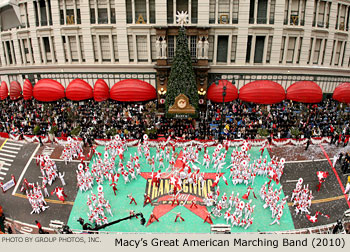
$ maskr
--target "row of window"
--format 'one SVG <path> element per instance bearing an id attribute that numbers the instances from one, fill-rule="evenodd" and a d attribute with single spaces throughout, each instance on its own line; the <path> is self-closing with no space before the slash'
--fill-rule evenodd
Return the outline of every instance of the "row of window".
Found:
<path id="1" fill-rule="evenodd" d="M 313 22 L 313 27 L 329 28 L 330 12 L 337 12 L 335 29 L 340 30 L 348 31 L 350 16 L 350 9 L 348 5 L 342 3 L 334 4 L 330 1 L 318 0 L 285 0 L 284 17 L 284 25 L 299 25 L 303 26 L 305 21 L 305 13 L 307 1 L 314 1 Z M 126 10 L 126 22 L 129 24 L 156 24 L 156 4 L 155 0 L 125 0 Z M 238 24 L 239 12 L 239 0 L 209 0 L 209 24 Z M 115 0 L 89 0 L 90 16 L 90 24 L 116 24 L 116 16 Z M 249 24 L 274 24 L 275 10 L 276 0 L 250 0 L 249 15 Z M 176 23 L 176 17 L 177 11 L 186 11 L 189 15 L 189 23 L 197 24 L 198 14 L 198 5 L 201 3 L 197 0 L 167 0 L 167 20 L 170 25 Z M 80 0 L 58 0 L 60 17 L 60 25 L 81 24 Z M 36 26 L 44 26 L 53 24 L 51 9 L 56 7 L 51 5 L 51 0 L 38 0 L 33 2 Z M 29 27 L 28 13 L 28 2 L 19 4 L 21 16 L 22 27 Z"/>
<path id="2" fill-rule="evenodd" d="M 16 41 L 12 40 L 2 41 L 4 59 L 5 59 L 4 65 L 29 64 L 34 64 L 34 55 L 33 46 L 37 45 L 40 58 L 40 63 L 57 63 L 57 47 L 56 43 L 60 43 L 63 47 L 64 58 L 64 62 L 72 63 L 77 62 L 81 63 L 86 61 L 84 43 L 82 35 L 65 35 L 57 42 L 53 36 L 42 36 L 35 38 L 35 45 L 33 45 L 33 38 L 21 38 Z M 300 64 L 301 50 L 304 45 L 309 47 L 307 64 L 324 65 L 327 48 L 329 42 L 327 38 L 312 37 L 308 45 L 304 41 L 303 36 L 282 36 L 280 48 L 279 63 L 284 64 L 289 63 Z M 230 64 L 236 62 L 237 40 L 237 35 L 211 35 L 207 38 L 209 43 L 208 58 L 209 62 L 216 64 Z M 157 61 L 156 44 L 157 37 L 154 35 L 140 35 L 135 34 L 127 36 L 128 42 L 129 62 L 153 62 Z M 273 40 L 273 36 L 269 35 L 248 35 L 247 39 L 246 58 L 246 63 L 270 63 Z M 111 34 L 107 35 L 92 35 L 92 43 L 95 62 L 119 62 L 117 35 Z M 341 39 L 334 39 L 332 47 L 332 55 L 329 62 L 330 66 L 344 66 L 344 61 L 347 42 Z M 176 47 L 176 36 L 169 36 L 166 37 L 167 45 L 167 58 L 171 61 L 175 55 Z M 188 46 L 191 56 L 194 61 L 197 59 L 197 50 L 198 36 L 188 36 Z"/>

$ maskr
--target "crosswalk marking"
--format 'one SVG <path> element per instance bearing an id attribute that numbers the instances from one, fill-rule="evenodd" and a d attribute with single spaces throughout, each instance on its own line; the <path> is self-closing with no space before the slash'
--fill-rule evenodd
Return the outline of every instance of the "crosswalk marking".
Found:
<path id="1" fill-rule="evenodd" d="M 19 150 L 22 148 L 18 147 L 6 146 L 8 145 L 4 146 L 3 145 L 3 149 L 8 149 L 15 150 Z"/>
<path id="2" fill-rule="evenodd" d="M 15 161 L 14 160 L 1 157 L 0 156 L 0 160 L 11 162 Z"/>
<path id="3" fill-rule="evenodd" d="M 2 153 L 0 151 L 0 155 L 3 156 L 14 158 L 17 158 L 15 157 L 17 156 L 8 154 Z"/>
<path id="4" fill-rule="evenodd" d="M 10 142 L 8 141 L 7 140 L 6 145 L 18 146 L 22 147 L 23 145 L 24 144 L 19 144 L 14 142 Z"/>
<path id="5" fill-rule="evenodd" d="M 0 150 L 2 152 L 10 153 L 17 154 L 18 154 L 18 151 L 9 150 L 5 149 L 5 147 Z"/>
<path id="6" fill-rule="evenodd" d="M 12 165 L 12 163 L 16 157 L 20 150 L 23 145 L 16 142 L 14 142 L 10 140 L 7 140 L 1 145 L 0 150 L 0 161 L 1 165 L 0 166 L 0 175 L 0 181 L 2 181 L 6 178 L 3 177 L 6 176 L 9 170 Z"/>
<path id="7" fill-rule="evenodd" d="M 50 156 L 55 149 L 54 147 L 45 147 L 43 151 L 42 152 L 43 155 L 47 155 Z"/>

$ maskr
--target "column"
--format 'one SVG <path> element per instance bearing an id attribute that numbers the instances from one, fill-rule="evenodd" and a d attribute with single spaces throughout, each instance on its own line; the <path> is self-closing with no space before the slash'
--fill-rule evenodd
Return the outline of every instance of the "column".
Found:
<path id="1" fill-rule="evenodd" d="M 296 37 L 294 52 L 293 59 L 293 63 L 294 65 L 297 61 L 298 54 L 300 45 L 300 36 Z"/>
<path id="2" fill-rule="evenodd" d="M 214 36 L 214 40 L 213 55 L 213 64 L 216 65 L 217 61 L 217 45 L 218 41 L 217 43 L 218 37 L 216 33 Z"/>
<path id="3" fill-rule="evenodd" d="M 299 0 L 298 12 L 298 16 L 297 25 L 301 25 L 301 17 L 302 19 L 301 15 L 302 11 L 301 13 L 302 8 L 305 8 L 305 6 L 302 6 L 303 0 Z"/>
<path id="4" fill-rule="evenodd" d="M 146 0 L 146 12 L 147 24 L 150 24 L 150 15 L 149 4 L 149 0 Z"/>
<path id="5" fill-rule="evenodd" d="M 134 0 L 130 0 L 132 1 L 132 24 L 135 24 L 135 1 Z"/>
<path id="6" fill-rule="evenodd" d="M 252 36 L 252 43 L 251 47 L 250 51 L 251 49 L 250 58 L 250 62 L 248 63 L 253 64 L 254 62 L 255 52 L 256 36 L 254 33 Z"/>
<path id="7" fill-rule="evenodd" d="M 91 33 L 90 6 L 89 1 L 80 1 L 81 22 L 81 33 L 83 38 L 84 46 L 84 52 L 85 56 L 86 64 L 95 64 L 94 57 L 94 51 L 92 37 Z"/>
<path id="8" fill-rule="evenodd" d="M 111 13 L 110 0 L 107 0 L 107 13 L 108 11 L 107 16 L 108 20 L 107 21 L 108 24 L 111 24 Z"/>
<path id="9" fill-rule="evenodd" d="M 73 5 L 74 9 L 73 7 L 74 15 L 74 23 L 75 25 L 78 24 L 77 19 L 78 18 L 77 11 L 77 7 L 76 0 L 74 0 L 73 4 L 74 6 Z"/>
<path id="10" fill-rule="evenodd" d="M 257 20 L 258 6 L 258 0 L 255 0 L 254 3 L 254 24 L 257 24 Z"/>
<path id="11" fill-rule="evenodd" d="M 48 4 L 48 0 L 45 0 L 46 13 L 47 19 L 47 25 L 50 25 L 50 21 L 49 23 L 50 20 L 50 17 Z"/>
<path id="12" fill-rule="evenodd" d="M 71 64 L 72 62 L 71 52 L 70 41 L 69 36 L 65 36 L 66 43 L 67 47 L 67 55 L 65 56 L 68 56 L 68 63 Z"/>
<path id="13" fill-rule="evenodd" d="M 41 18 L 40 5 L 38 1 L 34 2 L 36 3 L 37 9 L 38 13 L 37 11 L 39 25 L 37 26 L 41 26 Z"/>
<path id="14" fill-rule="evenodd" d="M 156 11 L 155 16 L 156 14 L 156 23 L 159 25 L 167 25 L 167 0 L 155 0 Z"/>
<path id="15" fill-rule="evenodd" d="M 272 0 L 268 0 L 267 7 L 267 11 L 266 24 L 269 24 L 270 16 L 271 1 Z"/>
<path id="16" fill-rule="evenodd" d="M 102 57 L 101 44 L 100 37 L 97 33 L 96 35 L 96 39 L 98 51 L 98 55 L 99 57 L 98 61 L 101 65 L 102 61 Z"/>
<path id="17" fill-rule="evenodd" d="M 267 53 L 269 39 L 269 35 L 267 35 L 265 36 L 264 45 L 263 59 L 262 63 L 263 62 L 264 65 L 266 63 Z"/>
<path id="18" fill-rule="evenodd" d="M 176 13 L 177 15 L 176 10 L 177 10 L 176 5 L 176 0 L 173 0 L 173 23 L 176 24 Z"/>
<path id="19" fill-rule="evenodd" d="M 126 22 L 126 9 L 125 0 L 115 0 L 116 2 L 116 10 L 118 10 L 118 14 L 116 17 L 117 39 L 119 62 L 121 64 L 129 64 L 128 43 L 127 35 Z M 166 24 L 166 3 L 163 2 L 164 6 L 164 24 Z M 157 18 L 157 22 L 158 24 L 158 20 Z"/>
<path id="20" fill-rule="evenodd" d="M 133 34 L 132 37 L 133 41 L 134 57 L 134 62 L 136 62 L 137 64 L 138 60 L 137 45 L 137 43 L 136 34 Z"/>
<path id="21" fill-rule="evenodd" d="M 66 4 L 66 0 L 63 0 L 63 6 L 64 20 L 63 24 L 66 25 L 67 23 L 67 19 Z"/>
<path id="22" fill-rule="evenodd" d="M 215 13 L 215 24 L 218 24 L 218 20 L 219 18 L 218 14 L 219 2 L 218 4 L 219 0 L 216 0 Z"/>
<path id="23" fill-rule="evenodd" d="M 192 8 L 191 4 L 191 0 L 188 0 L 188 19 L 190 21 L 188 21 L 190 25 L 192 21 L 191 18 L 191 6 Z"/>
<path id="24" fill-rule="evenodd" d="M 318 17 L 319 7 L 320 1 L 316 0 L 316 11 L 315 16 L 316 14 L 315 21 L 315 27 L 319 26 L 317 25 L 318 23 Z"/>
<path id="25" fill-rule="evenodd" d="M 43 37 L 39 37 L 39 41 L 42 54 L 42 58 L 43 62 L 41 63 L 47 64 L 46 53 L 44 44 L 43 39 Z"/>
<path id="26" fill-rule="evenodd" d="M 233 5 L 233 0 L 230 0 L 230 4 L 229 17 L 229 24 L 232 24 L 232 20 L 233 16 L 232 17 Z M 230 54 L 231 56 L 231 53 Z"/>
<path id="27" fill-rule="evenodd" d="M 78 61 L 81 65 L 82 61 L 82 55 L 81 48 L 80 39 L 78 34 L 76 34 L 77 47 L 78 55 Z"/>
<path id="28" fill-rule="evenodd" d="M 99 16 L 98 18 L 98 4 L 96 0 L 94 4 L 95 10 L 95 23 L 98 24 L 99 23 L 98 20 Z"/>
<path id="29" fill-rule="evenodd" d="M 25 49 L 24 45 L 23 40 L 24 39 L 20 38 L 21 56 L 22 54 L 23 64 L 26 65 L 27 63 L 26 55 L 25 53 Z"/>
<path id="30" fill-rule="evenodd" d="M 317 40 L 315 36 L 313 39 L 313 42 L 311 46 L 312 46 L 311 49 L 310 61 L 309 64 L 312 65 L 313 63 L 314 52 L 315 50 L 316 40 Z"/>
<path id="31" fill-rule="evenodd" d="M 287 59 L 287 55 L 289 44 L 289 36 L 287 35 L 285 39 L 284 47 L 283 56 L 282 64 L 284 64 L 285 66 Z"/>
<path id="32" fill-rule="evenodd" d="M 112 35 L 112 32 L 110 32 L 109 37 L 110 50 L 111 56 L 111 63 L 115 63 L 115 59 L 114 46 Z"/>
<path id="33" fill-rule="evenodd" d="M 151 64 L 152 62 L 151 47 L 151 40 L 150 29 L 147 35 L 147 40 L 148 56 L 148 63 Z"/>
<path id="34" fill-rule="evenodd" d="M 49 37 L 48 35 L 49 41 L 50 50 L 51 54 L 52 62 L 54 64 L 56 62 L 55 53 L 56 49 L 54 47 L 51 35 Z"/>
<path id="35" fill-rule="evenodd" d="M 231 58 L 232 42 L 232 34 L 230 34 L 228 40 L 228 51 L 227 60 L 227 64 L 231 64 Z"/>
<path id="36" fill-rule="evenodd" d="M 288 9 L 287 22 L 288 20 L 287 24 L 291 25 L 291 12 L 292 4 L 292 0 L 289 0 L 288 5 Z"/>

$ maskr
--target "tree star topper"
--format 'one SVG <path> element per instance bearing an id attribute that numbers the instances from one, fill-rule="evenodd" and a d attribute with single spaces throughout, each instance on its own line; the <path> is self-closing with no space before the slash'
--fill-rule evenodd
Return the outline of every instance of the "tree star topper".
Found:
<path id="1" fill-rule="evenodd" d="M 180 23 L 181 27 L 185 26 L 183 25 L 188 23 L 188 16 L 187 11 L 183 12 L 185 11 L 181 11 L 181 14 L 178 10 L 176 16 L 176 18 L 178 20 L 176 20 L 179 25 Z"/>

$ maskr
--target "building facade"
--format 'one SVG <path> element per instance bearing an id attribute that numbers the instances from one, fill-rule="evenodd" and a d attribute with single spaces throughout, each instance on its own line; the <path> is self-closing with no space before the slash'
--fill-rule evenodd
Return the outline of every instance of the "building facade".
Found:
<path id="1" fill-rule="evenodd" d="M 187 35 L 194 68 L 197 76 L 198 91 L 205 91 L 215 78 L 234 80 L 238 89 L 253 80 L 266 79 L 278 82 L 285 88 L 298 80 L 312 80 L 319 84 L 324 93 L 332 93 L 335 87 L 341 83 L 350 81 L 350 46 L 349 25 L 350 1 L 298 0 L 55 0 L 18 0 L 8 5 L 0 3 L 0 7 L 0 78 L 8 83 L 15 79 L 22 84 L 24 79 L 28 78 L 34 83 L 42 78 L 56 79 L 65 86 L 74 78 L 81 78 L 93 85 L 97 79 L 102 78 L 111 86 L 120 79 L 133 78 L 142 79 L 152 84 L 158 90 L 166 91 L 167 80 L 176 48 L 176 37 L 179 27 L 176 21 L 176 11 L 187 11 L 188 15 Z M 10 21 L 15 17 L 7 11 L 14 7 L 18 22 Z"/>

